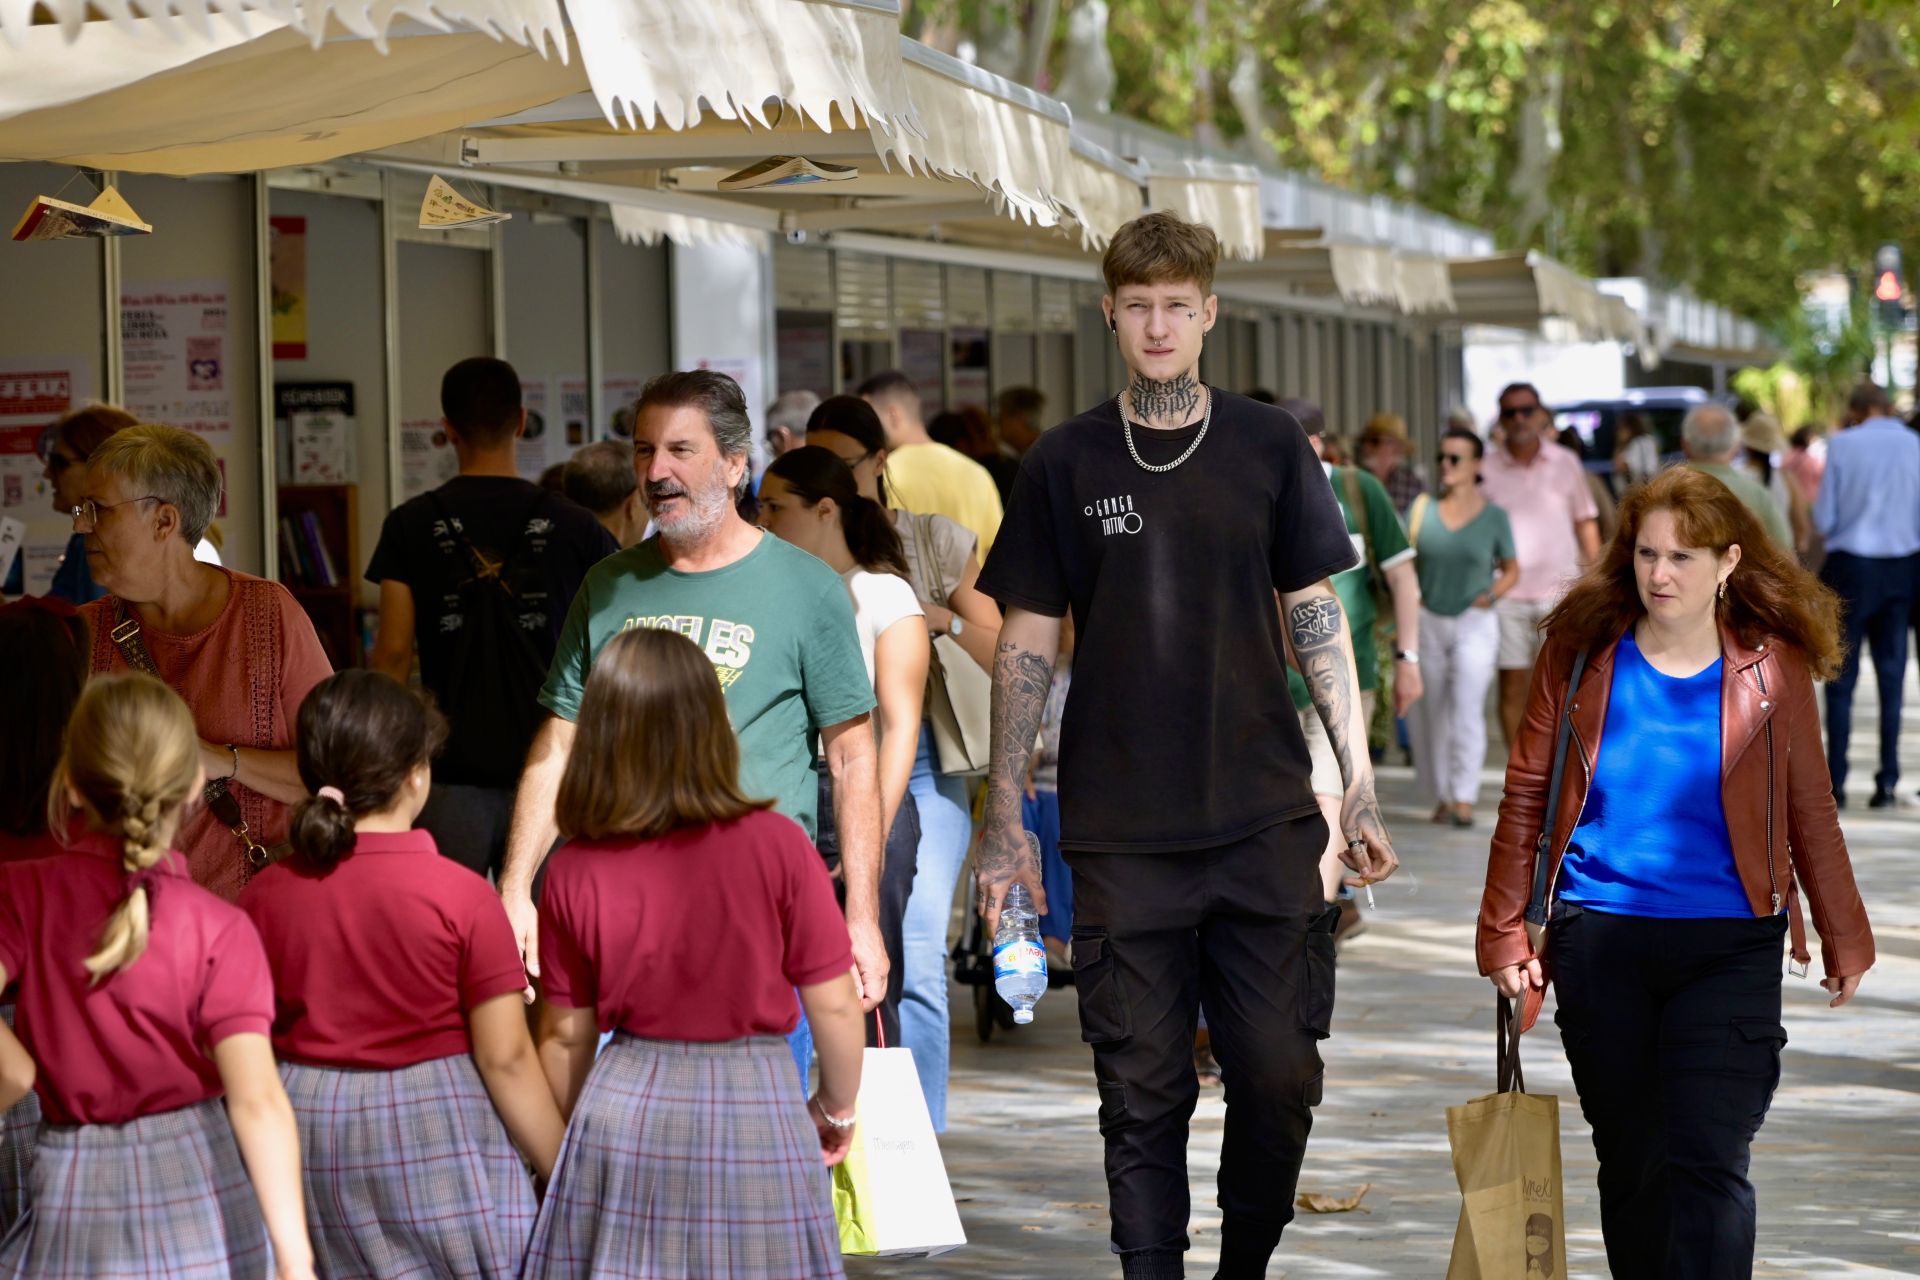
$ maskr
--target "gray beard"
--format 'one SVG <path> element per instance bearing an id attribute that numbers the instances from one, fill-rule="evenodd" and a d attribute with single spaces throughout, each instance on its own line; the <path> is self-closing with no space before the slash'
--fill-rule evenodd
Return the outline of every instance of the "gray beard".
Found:
<path id="1" fill-rule="evenodd" d="M 663 540 L 676 546 L 686 548 L 700 546 L 718 530 L 733 502 L 731 490 L 723 484 L 712 489 L 697 493 L 688 492 L 686 512 L 664 520 L 649 508 L 656 530 Z"/>

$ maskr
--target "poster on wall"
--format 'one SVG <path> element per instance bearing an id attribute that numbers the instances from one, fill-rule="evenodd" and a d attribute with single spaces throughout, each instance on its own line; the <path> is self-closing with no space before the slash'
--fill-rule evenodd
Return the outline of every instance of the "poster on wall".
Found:
<path id="1" fill-rule="evenodd" d="M 277 360 L 305 360 L 307 356 L 307 239 L 306 218 L 302 216 L 271 216 L 270 220 L 270 258 L 271 314 L 273 357 Z"/>
<path id="2" fill-rule="evenodd" d="M 712 356 L 695 358 L 690 367 L 723 373 L 733 379 L 741 388 L 750 420 L 754 425 L 754 437 L 757 443 L 762 435 L 762 420 L 766 401 L 763 397 L 761 361 L 757 356 Z"/>
<path id="3" fill-rule="evenodd" d="M 551 444 L 549 437 L 549 381 L 545 378 L 521 378 L 523 406 L 526 412 L 526 424 L 516 452 L 516 470 L 523 479 L 536 482 L 549 464 L 548 451 Z"/>
<path id="4" fill-rule="evenodd" d="M 987 410 L 990 402 L 989 383 L 990 358 L 987 332 L 975 329 L 954 329 L 951 334 L 951 360 L 953 372 L 953 394 L 952 407 L 959 409 L 971 407 Z"/>
<path id="5" fill-rule="evenodd" d="M 644 376 L 635 374 L 607 375 L 602 382 L 602 402 L 607 420 L 602 423 L 599 438 L 630 442 L 633 434 L 633 409 L 648 379 Z"/>
<path id="6" fill-rule="evenodd" d="M 91 361 L 78 356 L 59 357 L 20 357 L 0 359 L 0 518 L 15 520 L 21 527 L 19 548 L 8 571 L 0 577 L 0 589 L 6 594 L 45 594 L 71 534 L 71 518 L 53 509 L 54 493 L 40 453 L 40 438 L 52 422 L 90 400 Z"/>
<path id="7" fill-rule="evenodd" d="M 142 420 L 181 427 L 204 435 L 217 451 L 231 447 L 234 428 L 228 345 L 228 285 L 224 282 L 171 282 L 162 284 L 130 283 L 122 291 L 122 329 L 126 408 Z"/>
<path id="8" fill-rule="evenodd" d="M 589 381 L 584 377 L 562 377 L 558 383 L 560 429 L 552 456 L 554 461 L 566 461 L 580 447 L 591 442 L 591 408 L 589 396 Z"/>
<path id="9" fill-rule="evenodd" d="M 279 481 L 285 484 L 348 484 L 357 481 L 357 426 L 354 403 L 354 385 L 348 381 L 275 383 L 276 424 L 279 446 Z"/>
<path id="10" fill-rule="evenodd" d="M 458 473 L 458 459 L 440 418 L 404 420 L 400 425 L 403 500 L 416 497 L 447 482 Z"/>

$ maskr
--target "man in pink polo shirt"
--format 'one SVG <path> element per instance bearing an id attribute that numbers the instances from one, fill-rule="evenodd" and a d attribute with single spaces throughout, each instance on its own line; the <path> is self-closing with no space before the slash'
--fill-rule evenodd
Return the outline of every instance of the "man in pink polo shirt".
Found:
<path id="1" fill-rule="evenodd" d="M 1501 719 L 1506 743 L 1511 748 L 1525 707 L 1532 668 L 1541 644 L 1539 624 L 1559 601 L 1570 581 L 1599 554 L 1598 512 L 1579 456 L 1545 437 L 1552 420 L 1534 385 L 1514 382 L 1499 394 L 1499 415 L 1505 442 L 1489 449 L 1482 466 L 1482 489 L 1487 499 L 1507 511 L 1521 571 L 1517 585 L 1494 605 L 1500 621 L 1497 657 Z"/>

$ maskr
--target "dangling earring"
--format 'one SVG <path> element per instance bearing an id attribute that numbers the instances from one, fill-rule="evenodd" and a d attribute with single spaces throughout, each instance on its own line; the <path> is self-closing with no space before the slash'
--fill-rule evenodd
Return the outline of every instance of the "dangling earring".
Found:
<path id="1" fill-rule="evenodd" d="M 1723 579 L 1719 582 L 1716 595 L 1717 595 L 1717 602 L 1724 603 L 1726 598 L 1727 584 L 1727 579 Z"/>

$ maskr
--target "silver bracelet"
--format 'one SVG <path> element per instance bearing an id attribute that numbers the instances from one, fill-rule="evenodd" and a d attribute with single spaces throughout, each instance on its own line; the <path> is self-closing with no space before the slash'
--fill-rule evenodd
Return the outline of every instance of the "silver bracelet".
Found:
<path id="1" fill-rule="evenodd" d="M 843 1118 L 838 1118 L 828 1113 L 817 1095 L 812 1101 L 813 1107 L 822 1120 L 831 1128 L 842 1131 L 852 1129 L 857 1124 L 857 1115 L 850 1116 Z"/>

